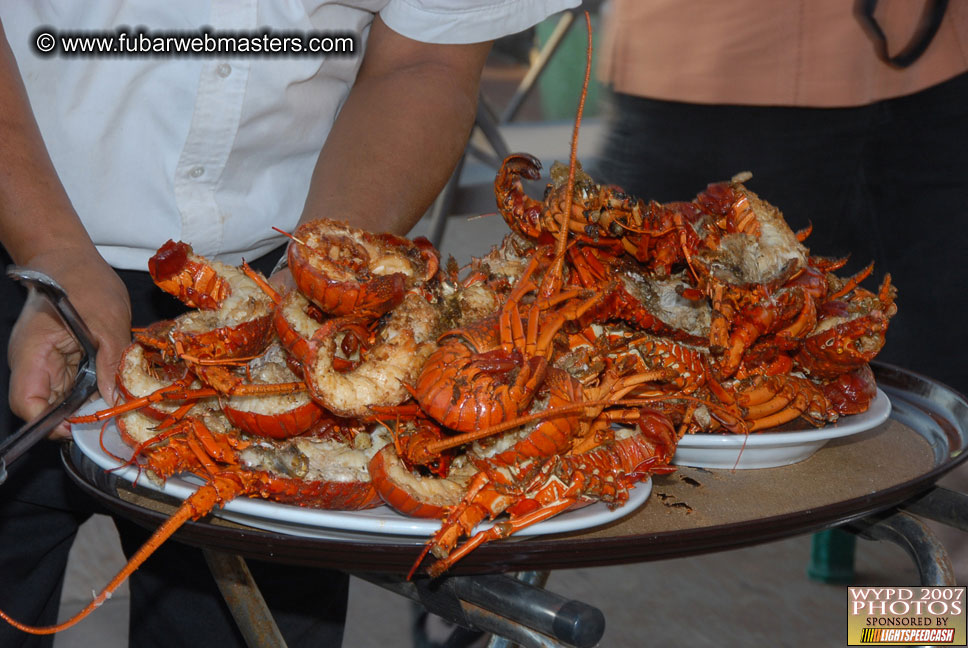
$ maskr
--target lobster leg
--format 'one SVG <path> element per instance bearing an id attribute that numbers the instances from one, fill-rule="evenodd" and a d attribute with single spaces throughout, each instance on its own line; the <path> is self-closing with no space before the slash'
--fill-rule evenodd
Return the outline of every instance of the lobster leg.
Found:
<path id="1" fill-rule="evenodd" d="M 140 409 L 150 404 L 166 400 L 187 400 L 214 396 L 218 393 L 211 389 L 188 390 L 183 383 L 177 382 L 171 385 L 161 388 L 149 395 L 131 400 L 111 408 L 104 409 L 89 415 L 68 418 L 68 423 L 91 423 L 103 421 L 125 413 Z"/>
<path id="2" fill-rule="evenodd" d="M 275 384 L 245 384 L 237 381 L 233 383 L 224 382 L 218 385 L 219 388 L 212 387 L 195 389 L 186 389 L 184 384 L 176 383 L 159 389 L 149 395 L 133 399 L 111 408 L 107 408 L 89 415 L 68 418 L 68 422 L 77 424 L 98 422 L 166 400 L 181 401 L 194 401 L 221 395 L 236 396 L 287 394 L 297 391 L 305 391 L 307 388 L 304 382 L 295 382 Z M 161 427 L 165 427 L 185 413 L 180 408 L 176 413 L 164 419 Z M 212 374 L 206 374 L 209 378 Z"/>
<path id="3" fill-rule="evenodd" d="M 557 463 L 554 458 L 540 463 L 537 476 L 529 483 L 544 482 L 540 487 L 516 488 L 504 474 L 493 470 L 484 470 L 475 475 L 462 501 L 449 512 L 441 527 L 425 547 L 408 574 L 409 579 L 429 552 L 439 559 L 428 570 L 432 577 L 438 576 L 460 559 L 485 542 L 509 536 L 521 529 L 553 516 L 572 505 L 583 481 L 581 476 L 568 487 L 555 477 L 547 478 Z M 455 550 L 460 537 L 469 534 L 483 519 L 496 517 L 511 508 L 521 513 L 511 512 L 511 520 L 495 523 L 492 528 L 479 532 Z M 565 497 L 570 497 L 569 502 L 558 505 Z"/>
<path id="4" fill-rule="evenodd" d="M 449 511 L 441 527 L 427 543 L 408 573 L 407 579 L 410 580 L 428 553 L 433 552 L 445 555 L 457 542 L 461 535 L 469 532 L 480 522 L 488 517 L 489 511 L 482 507 L 480 503 L 475 501 L 481 491 L 490 485 L 492 479 L 488 473 L 483 471 L 476 474 L 470 484 L 461 502 Z M 506 504 L 493 512 L 492 517 L 497 515 L 506 508 Z"/>
<path id="5" fill-rule="evenodd" d="M 131 457 L 126 460 L 119 466 L 111 471 L 129 466 L 138 464 L 138 458 L 151 447 L 161 443 L 166 440 L 176 435 L 181 434 L 182 430 L 177 427 L 170 427 L 161 431 L 156 435 L 138 443 L 133 449 Z M 162 471 L 161 476 L 166 477 L 174 473 Z M 118 462 L 124 459 L 111 454 Z M 154 472 L 160 472 L 156 467 Z M 102 442 L 102 450 L 104 447 Z"/>
<path id="6" fill-rule="evenodd" d="M 241 269 L 244 274 L 256 283 L 257 286 L 272 300 L 274 304 L 279 304 L 283 297 L 270 285 L 262 275 L 251 268 L 246 262 L 241 263 Z M 277 231 L 281 231 L 276 228 L 272 227 Z"/>
<path id="7" fill-rule="evenodd" d="M 820 387 L 808 380 L 791 377 L 776 376 L 756 383 L 749 390 L 737 394 L 737 402 L 743 409 L 743 417 L 749 424 L 749 432 L 760 430 L 786 423 L 803 414 L 813 421 L 827 416 L 830 406 Z"/>
<path id="8" fill-rule="evenodd" d="M 754 420 L 775 414 L 788 406 L 793 399 L 792 396 L 781 392 L 771 399 L 761 404 L 752 406 L 746 409 L 746 418 Z"/>
<path id="9" fill-rule="evenodd" d="M 873 261 L 860 271 L 846 280 L 841 288 L 828 296 L 828 300 L 834 300 L 842 297 L 848 294 L 873 272 Z"/>
<path id="10" fill-rule="evenodd" d="M 601 300 L 602 294 L 596 294 L 578 304 L 570 304 L 557 311 L 543 329 L 540 336 L 534 343 L 535 353 L 550 357 L 552 349 L 552 342 L 554 337 L 566 321 L 578 319 Z"/>
<path id="11" fill-rule="evenodd" d="M 789 405 L 773 414 L 752 421 L 749 427 L 749 432 L 754 432 L 763 429 L 778 426 L 793 420 L 803 414 L 806 408 L 806 399 L 803 395 L 798 394 Z"/>
<path id="12" fill-rule="evenodd" d="M 777 336 L 795 340 L 800 338 L 806 335 L 813 330 L 817 323 L 817 315 L 815 303 L 812 298 L 806 295 L 803 307 L 796 319 L 789 326 L 777 332 Z"/>
<path id="13" fill-rule="evenodd" d="M 238 440 L 228 435 L 214 433 L 199 421 L 190 421 L 191 429 L 189 439 L 200 446 L 207 456 L 223 464 L 236 464 L 235 449 L 243 449 L 248 446 L 248 442 Z"/>
<path id="14" fill-rule="evenodd" d="M 663 472 L 675 449 L 676 433 L 670 421 L 658 412 L 643 410 L 639 418 L 640 432 L 583 455 L 554 456 L 540 463 L 517 467 L 509 471 L 510 478 L 504 478 L 504 473 L 492 470 L 479 473 L 463 501 L 448 518 L 415 564 L 413 572 L 429 549 L 439 560 L 428 569 L 432 577 L 438 576 L 481 544 L 510 536 L 524 528 L 550 518 L 577 504 L 581 498 L 602 500 L 614 505 L 626 501 L 630 487 L 653 472 Z M 509 513 L 510 518 L 476 534 L 459 547 L 453 548 L 459 535 L 465 533 L 484 517 L 475 519 L 466 515 L 470 510 L 485 511 L 491 519 L 503 512 Z"/>
<path id="15" fill-rule="evenodd" d="M 514 517 L 507 521 L 503 521 L 495 524 L 491 527 L 476 534 L 444 558 L 438 560 L 429 568 L 428 572 L 431 577 L 435 578 L 441 575 L 457 562 L 482 544 L 496 540 L 506 538 L 527 527 L 555 516 L 573 506 L 577 501 L 576 495 L 555 500 L 527 514 Z"/>

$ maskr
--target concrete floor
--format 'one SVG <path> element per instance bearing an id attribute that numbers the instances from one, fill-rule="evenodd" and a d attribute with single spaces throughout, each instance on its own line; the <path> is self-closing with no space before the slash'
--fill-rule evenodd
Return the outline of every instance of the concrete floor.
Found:
<path id="1" fill-rule="evenodd" d="M 846 641 L 847 597 L 845 586 L 814 583 L 804 576 L 810 552 L 810 536 L 803 536 L 752 548 L 656 563 L 554 572 L 547 588 L 601 608 L 607 618 L 607 629 L 601 646 L 840 646 Z M 410 602 L 377 587 L 354 579 L 344 645 L 356 648 L 410 646 L 409 633 L 412 611 Z M 122 559 L 113 526 L 108 518 L 96 517 L 84 526 L 73 550 L 62 605 L 62 617 L 67 617 L 82 606 L 119 569 Z M 124 588 L 86 621 L 56 637 L 55 648 L 126 646 L 127 629 L 127 594 Z M 918 575 L 904 552 L 890 544 L 862 542 L 858 542 L 857 584 L 915 585 Z M 507 228 L 497 215 L 470 218 L 450 217 L 441 249 L 465 263 L 471 255 L 480 255 L 503 236 Z M 546 126 L 528 125 L 504 130 L 511 149 L 534 152 L 547 162 L 567 158 L 569 124 Z M 464 174 L 465 198 L 474 204 L 461 206 L 463 213 L 493 214 L 494 206 L 487 187 L 494 170 L 469 162 Z M 582 131 L 581 159 L 589 161 L 601 138 L 602 126 L 591 120 Z M 963 534 L 949 532 L 946 539 L 954 549 L 961 583 L 967 579 Z M 412 235 L 426 234 L 428 224 L 422 221 Z"/>

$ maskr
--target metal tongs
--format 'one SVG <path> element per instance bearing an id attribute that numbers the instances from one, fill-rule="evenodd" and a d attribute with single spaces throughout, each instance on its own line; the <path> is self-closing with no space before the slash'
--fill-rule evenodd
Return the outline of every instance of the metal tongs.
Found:
<path id="1" fill-rule="evenodd" d="M 83 354 L 71 389 L 60 402 L 53 403 L 36 419 L 26 424 L 0 444 L 0 485 L 7 479 L 6 464 L 11 464 L 37 443 L 43 439 L 66 418 L 81 406 L 97 389 L 95 363 L 97 348 L 92 335 L 60 285 L 44 273 L 15 266 L 8 266 L 7 275 L 20 281 L 47 298 L 69 329 L 79 344 Z"/>

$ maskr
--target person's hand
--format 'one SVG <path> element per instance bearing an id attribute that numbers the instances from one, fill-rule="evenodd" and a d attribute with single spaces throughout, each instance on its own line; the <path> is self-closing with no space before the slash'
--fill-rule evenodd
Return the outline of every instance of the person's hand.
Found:
<path id="1" fill-rule="evenodd" d="M 127 290 L 119 277 L 94 250 L 86 249 L 53 250 L 33 257 L 25 266 L 45 273 L 60 284 L 90 330 L 98 347 L 96 366 L 99 393 L 107 402 L 113 404 L 115 400 L 115 375 L 121 354 L 130 341 L 131 311 Z M 11 370 L 9 399 L 12 412 L 26 421 L 36 418 L 49 404 L 58 400 L 71 388 L 81 356 L 80 347 L 60 318 L 44 297 L 32 291 L 13 329 L 9 343 L 8 360 Z M 49 436 L 53 439 L 70 437 L 69 424 L 63 423 Z"/>

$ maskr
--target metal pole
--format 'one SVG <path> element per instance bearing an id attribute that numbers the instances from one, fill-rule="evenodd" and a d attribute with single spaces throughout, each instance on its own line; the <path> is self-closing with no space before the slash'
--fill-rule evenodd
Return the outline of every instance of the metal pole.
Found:
<path id="1" fill-rule="evenodd" d="M 405 581 L 400 578 L 379 574 L 355 574 L 356 576 L 420 603 L 429 611 L 463 627 L 474 628 L 500 636 L 526 647 L 543 648 L 547 646 L 574 646 L 578 648 L 590 648 L 598 643 L 604 633 L 604 615 L 596 608 L 525 583 L 506 575 L 461 576 L 431 580 Z"/>
<path id="2" fill-rule="evenodd" d="M 286 648 L 286 643 L 273 618 L 243 558 L 239 555 L 206 549 L 202 549 L 203 553 L 214 578 L 233 617 L 248 646 L 252 648 Z"/>
<path id="3" fill-rule="evenodd" d="M 900 509 L 953 527 L 963 531 L 968 531 L 968 494 L 962 493 L 937 486 L 924 494 L 901 505 Z"/>
<path id="4" fill-rule="evenodd" d="M 542 588 L 546 585 L 550 572 L 546 571 L 524 571 L 512 574 L 513 577 L 526 584 Z M 487 645 L 487 648 L 511 648 L 515 645 L 511 640 L 506 637 L 496 635 L 492 635 Z"/>
<path id="5" fill-rule="evenodd" d="M 952 566 L 946 551 L 937 538 L 924 522 L 909 513 L 899 511 L 885 517 L 870 517 L 848 523 L 845 528 L 868 540 L 889 541 L 901 547 L 912 557 L 919 571 L 921 584 L 927 586 L 952 586 L 956 584 Z"/>

